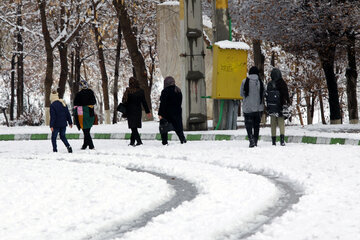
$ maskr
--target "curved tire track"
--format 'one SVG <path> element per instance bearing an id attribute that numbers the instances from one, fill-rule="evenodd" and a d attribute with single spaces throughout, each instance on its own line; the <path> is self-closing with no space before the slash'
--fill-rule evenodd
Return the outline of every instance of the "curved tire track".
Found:
<path id="1" fill-rule="evenodd" d="M 159 206 L 153 210 L 145 213 L 139 218 L 111 228 L 94 235 L 84 238 L 84 240 L 108 240 L 122 237 L 127 232 L 135 230 L 145 226 L 146 224 L 150 222 L 152 218 L 156 217 L 179 206 L 184 202 L 193 200 L 198 194 L 196 187 L 191 183 L 185 180 L 164 174 L 146 170 L 133 168 L 126 168 L 131 171 L 148 173 L 166 180 L 175 190 L 175 196 L 167 202 Z M 261 222 L 248 223 L 248 229 L 245 231 L 234 232 L 223 237 L 225 238 L 238 239 L 245 239 L 257 233 L 262 231 L 264 226 L 272 223 L 275 218 L 280 217 L 285 213 L 292 208 L 292 206 L 299 202 L 300 198 L 303 194 L 301 188 L 292 183 L 288 180 L 277 175 L 273 175 L 258 171 L 249 170 L 235 167 L 228 167 L 241 171 L 245 171 L 249 173 L 264 177 L 275 184 L 281 191 L 283 193 L 278 203 L 274 206 L 269 208 L 260 214 L 266 218 Z M 217 164 L 205 163 L 219 167 L 227 167 Z"/>
<path id="2" fill-rule="evenodd" d="M 182 179 L 173 177 L 168 175 L 144 170 L 131 168 L 127 168 L 128 170 L 133 171 L 151 174 L 167 181 L 167 183 L 173 187 L 175 191 L 175 196 L 167 202 L 159 206 L 153 210 L 145 213 L 137 219 L 126 223 L 121 223 L 121 225 L 112 227 L 111 229 L 108 229 L 94 236 L 90 236 L 85 238 L 87 240 L 108 240 L 121 237 L 127 232 L 135 230 L 145 226 L 153 218 L 163 214 L 177 207 L 186 201 L 190 201 L 195 198 L 198 194 L 198 192 L 194 185 L 191 183 Z"/>
<path id="3" fill-rule="evenodd" d="M 257 233 L 262 231 L 264 226 L 272 223 L 275 218 L 280 217 L 285 213 L 291 209 L 294 205 L 298 203 L 300 199 L 303 195 L 303 191 L 297 186 L 284 178 L 268 174 L 262 172 L 250 171 L 238 168 L 235 168 L 241 171 L 246 171 L 246 172 L 264 177 L 275 184 L 281 191 L 283 193 L 278 203 L 274 206 L 269 208 L 260 215 L 264 215 L 266 219 L 258 223 L 250 224 L 250 229 L 246 231 L 241 233 L 235 234 L 236 239 L 245 239 Z"/>

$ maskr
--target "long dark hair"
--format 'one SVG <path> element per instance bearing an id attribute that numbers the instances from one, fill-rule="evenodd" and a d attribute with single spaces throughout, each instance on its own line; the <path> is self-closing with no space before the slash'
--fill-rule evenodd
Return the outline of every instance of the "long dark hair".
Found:
<path id="1" fill-rule="evenodd" d="M 129 82 L 129 87 L 127 88 L 126 89 L 122 99 L 123 104 L 124 103 L 126 103 L 128 99 L 128 94 L 132 94 L 140 90 L 140 85 L 137 79 L 133 77 L 130 77 Z"/>
<path id="2" fill-rule="evenodd" d="M 256 66 L 252 66 L 249 71 L 249 75 L 254 74 L 256 74 L 258 77 L 260 84 L 260 103 L 262 103 L 263 99 L 264 86 L 263 83 L 260 78 L 260 73 L 257 67 Z M 245 81 L 244 88 L 244 92 L 246 98 L 249 94 L 249 78 L 247 77 Z"/>

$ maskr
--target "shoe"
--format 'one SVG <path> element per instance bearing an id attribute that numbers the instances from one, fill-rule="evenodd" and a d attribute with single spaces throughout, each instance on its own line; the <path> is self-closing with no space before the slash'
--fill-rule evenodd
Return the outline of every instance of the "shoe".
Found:
<path id="1" fill-rule="evenodd" d="M 67 147 L 68 153 L 72 153 L 73 152 L 71 146 L 69 146 Z"/>
<path id="2" fill-rule="evenodd" d="M 271 139 L 272 137 L 272 145 L 274 145 L 275 147 L 276 143 L 276 136 L 272 136 Z"/>
<path id="3" fill-rule="evenodd" d="M 249 148 L 251 148 L 255 147 L 255 143 L 253 138 L 250 138 L 249 141 Z"/>
<path id="4" fill-rule="evenodd" d="M 280 142 L 281 146 L 285 146 L 285 139 L 284 135 L 280 135 Z"/>
<path id="5" fill-rule="evenodd" d="M 83 145 L 81 148 L 81 150 L 84 150 L 88 147 Z"/>
<path id="6" fill-rule="evenodd" d="M 53 152 L 57 152 L 56 148 L 55 150 L 54 148 Z"/>
<path id="7" fill-rule="evenodd" d="M 181 144 L 186 143 L 188 141 L 185 139 L 181 141 Z"/>
<path id="8" fill-rule="evenodd" d="M 141 142 L 137 142 L 135 146 L 143 145 L 143 143 Z"/>

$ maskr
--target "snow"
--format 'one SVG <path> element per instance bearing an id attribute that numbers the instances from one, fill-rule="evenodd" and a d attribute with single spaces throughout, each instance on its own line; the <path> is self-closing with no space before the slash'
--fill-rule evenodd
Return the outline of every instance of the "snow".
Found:
<path id="1" fill-rule="evenodd" d="M 166 1 L 166 2 L 158 4 L 159 5 L 179 5 L 180 4 L 179 1 Z"/>
<path id="2" fill-rule="evenodd" d="M 222 49 L 229 49 L 246 50 L 250 50 L 250 46 L 244 42 L 233 42 L 228 40 L 225 40 L 217 42 L 214 44 L 218 46 Z"/>
<path id="3" fill-rule="evenodd" d="M 183 179 L 193 184 L 199 193 L 194 199 L 183 203 L 178 207 L 153 219 L 144 227 L 128 232 L 119 239 L 134 240 L 146 239 L 150 240 L 169 239 L 179 240 L 234 239 L 253 224 L 262 220 L 264 211 L 277 204 L 282 193 L 271 180 L 252 172 L 280 177 L 295 186 L 301 194 L 299 202 L 247 239 L 266 240 L 342 239 L 347 240 L 357 239 L 360 233 L 360 195 L 360 152 L 358 146 L 297 144 L 288 143 L 286 147 L 273 146 L 268 142 L 259 141 L 259 147 L 250 149 L 247 141 L 190 141 L 183 145 L 176 141 L 170 141 L 168 146 L 162 146 L 160 141 L 145 140 L 143 146 L 131 147 L 126 140 L 94 140 L 96 150 L 79 150 L 83 140 L 69 140 L 75 152 L 70 155 L 62 144 L 58 139 L 58 153 L 52 153 L 51 141 L 0 141 L 0 205 L 0 234 L 2 239 L 56 239 L 60 240 L 87 239 L 111 227 L 137 220 L 144 213 L 152 210 L 174 196 L 174 189 L 163 179 L 148 173 L 130 171 L 128 168 L 152 171 Z M 318 125 L 309 127 L 286 127 L 286 133 L 308 134 L 313 133 L 319 135 L 330 134 L 334 137 L 340 134 L 351 136 L 357 133 L 336 133 L 347 129 L 358 130 L 360 126 L 325 126 Z M 47 127 L 18 127 L 12 128 L 0 127 L 0 134 L 41 132 L 49 131 Z M 93 127 L 92 132 L 129 132 L 124 121 L 116 125 L 101 125 Z M 157 132 L 157 122 L 145 122 L 139 133 Z M 235 134 L 244 133 L 244 129 L 230 131 L 215 131 Z M 262 128 L 259 134 L 269 134 L 270 128 Z M 68 128 L 68 132 L 78 132 L 77 130 Z"/>
<path id="4" fill-rule="evenodd" d="M 203 15 L 202 19 L 203 21 L 203 25 L 210 29 L 212 29 L 212 21 L 207 15 Z"/>

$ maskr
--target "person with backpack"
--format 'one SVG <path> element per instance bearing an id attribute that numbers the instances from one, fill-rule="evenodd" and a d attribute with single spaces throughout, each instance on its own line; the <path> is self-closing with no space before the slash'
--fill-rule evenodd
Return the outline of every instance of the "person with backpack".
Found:
<path id="1" fill-rule="evenodd" d="M 243 111 L 245 119 L 245 126 L 247 133 L 249 141 L 249 147 L 251 148 L 257 146 L 259 135 L 260 125 L 262 113 L 264 109 L 264 85 L 260 78 L 258 67 L 254 66 L 249 69 L 248 77 L 242 81 L 240 92 L 240 96 L 243 97 Z"/>
<path id="2" fill-rule="evenodd" d="M 72 154 L 72 149 L 66 138 L 66 128 L 68 123 L 71 129 L 72 127 L 72 119 L 66 104 L 64 100 L 63 99 L 59 99 L 58 92 L 54 91 L 50 94 L 50 103 L 51 101 L 50 110 L 50 128 L 52 133 L 51 138 L 53 150 L 53 152 L 57 152 L 57 146 L 56 142 L 58 134 L 60 134 L 60 138 L 66 147 L 68 152 Z"/>
<path id="3" fill-rule="evenodd" d="M 285 146 L 285 118 L 282 112 L 285 105 L 290 105 L 290 99 L 286 82 L 283 80 L 281 72 L 278 68 L 273 68 L 271 75 L 271 80 L 268 84 L 266 93 L 267 111 L 270 116 L 271 128 L 272 145 L 276 145 L 276 130 L 278 126 L 280 130 L 280 142 L 281 146 Z"/>

